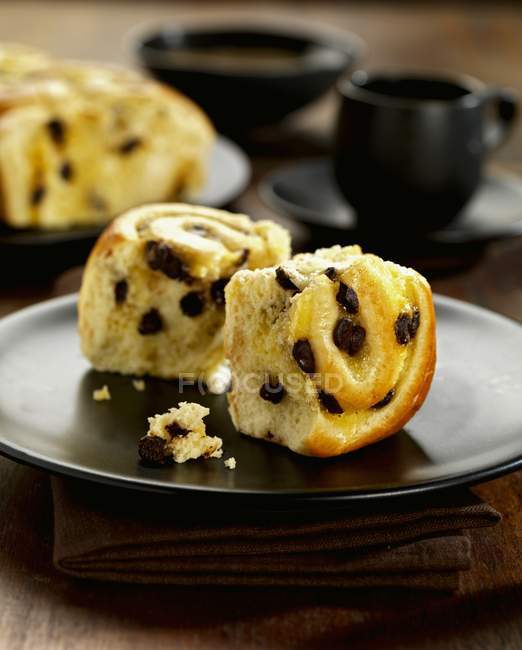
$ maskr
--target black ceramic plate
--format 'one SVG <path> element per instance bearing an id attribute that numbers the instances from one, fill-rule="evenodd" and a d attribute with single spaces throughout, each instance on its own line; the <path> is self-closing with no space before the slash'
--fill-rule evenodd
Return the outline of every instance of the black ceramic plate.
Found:
<path id="1" fill-rule="evenodd" d="M 312 227 L 327 228 L 352 238 L 356 230 L 354 213 L 335 186 L 332 164 L 328 159 L 320 158 L 305 161 L 280 168 L 263 179 L 260 186 L 261 196 L 270 207 Z M 488 175 L 470 203 L 454 222 L 444 228 L 426 236 L 426 240 L 434 244 L 458 244 L 490 241 L 522 234 L 522 180 L 511 174 L 499 173 Z"/>
<path id="2" fill-rule="evenodd" d="M 39 276 L 45 270 L 51 271 L 82 263 L 103 227 L 89 227 L 47 232 L 35 230 L 14 230 L 0 225 L 0 269 L 15 264 L 17 269 L 27 269 L 29 275 Z M 191 202 L 214 207 L 223 207 L 235 199 L 245 188 L 250 180 L 251 168 L 249 160 L 240 148 L 229 139 L 219 136 L 214 147 L 209 168 L 208 182 L 199 195 L 193 198 Z"/>
<path id="3" fill-rule="evenodd" d="M 344 457 L 324 460 L 301 457 L 283 448 L 237 434 L 230 423 L 225 396 L 201 395 L 193 389 L 179 395 L 177 383 L 148 379 L 145 393 L 135 391 L 129 377 L 93 372 L 81 354 L 76 329 L 76 296 L 72 295 L 37 305 L 0 320 L 0 451 L 11 458 L 60 473 L 116 485 L 167 492 L 183 490 L 187 494 L 226 495 L 279 504 L 287 499 L 344 501 L 411 495 L 485 480 L 522 466 L 522 326 L 488 311 L 448 298 L 437 297 L 439 361 L 433 387 L 423 408 L 400 434 Z M 136 442 L 146 430 L 146 417 L 175 405 L 180 399 L 199 401 L 211 408 L 206 429 L 224 439 L 224 457 L 233 456 L 237 459 L 237 470 L 226 470 L 221 459 L 198 460 L 167 468 L 145 468 L 137 461 Z M 106 383 L 111 389 L 112 401 L 93 402 L 92 391 Z"/>

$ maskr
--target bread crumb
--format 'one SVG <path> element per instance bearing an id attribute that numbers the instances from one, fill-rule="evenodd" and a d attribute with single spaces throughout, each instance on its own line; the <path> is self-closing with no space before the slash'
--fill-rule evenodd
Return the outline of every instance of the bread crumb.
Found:
<path id="1" fill-rule="evenodd" d="M 109 389 L 107 385 L 103 385 L 102 387 L 93 391 L 93 399 L 96 401 L 104 401 L 109 400 L 111 399 L 111 395 Z"/>
<path id="2" fill-rule="evenodd" d="M 218 395 L 226 393 L 229 389 L 231 384 L 231 371 L 227 362 L 226 362 L 220 366 L 217 371 L 210 376 L 206 378 L 206 384 L 210 393 Z"/>
<path id="3" fill-rule="evenodd" d="M 144 380 L 140 379 L 136 379 L 132 381 L 133 386 L 137 392 L 142 392 L 145 390 L 146 385 Z"/>
<path id="4" fill-rule="evenodd" d="M 139 440 L 138 451 L 142 460 L 155 465 L 164 465 L 168 461 L 172 460 L 179 464 L 191 459 L 204 458 L 222 458 L 222 438 L 208 436 L 203 418 L 209 414 L 209 409 L 197 403 L 181 402 L 177 408 L 171 408 L 167 413 L 159 414 L 148 418 L 149 429 L 146 435 Z"/>
<path id="5" fill-rule="evenodd" d="M 236 468 L 236 461 L 235 457 L 230 457 L 224 461 L 224 466 L 231 470 L 232 470 Z"/>

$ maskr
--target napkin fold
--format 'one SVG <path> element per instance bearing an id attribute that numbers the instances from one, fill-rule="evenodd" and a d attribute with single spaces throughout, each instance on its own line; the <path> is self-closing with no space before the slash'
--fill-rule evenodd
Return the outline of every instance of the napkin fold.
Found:
<path id="1" fill-rule="evenodd" d="M 75 577 L 123 582 L 192 585 L 340 587 L 389 586 L 453 590 L 458 588 L 460 572 L 471 567 L 471 542 L 463 530 L 497 524 L 501 515 L 468 491 L 460 490 L 419 501 L 397 501 L 353 507 L 329 507 L 313 505 L 295 505 L 289 509 L 273 510 L 239 502 L 205 497 L 191 498 L 181 495 L 144 494 L 135 491 L 96 485 L 72 479 L 52 478 L 55 522 L 54 562 L 57 569 Z"/>

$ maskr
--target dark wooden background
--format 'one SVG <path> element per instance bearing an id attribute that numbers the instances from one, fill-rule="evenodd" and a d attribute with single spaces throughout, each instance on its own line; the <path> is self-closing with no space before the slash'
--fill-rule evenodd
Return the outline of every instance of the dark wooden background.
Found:
<path id="1" fill-rule="evenodd" d="M 474 533 L 474 569 L 465 575 L 462 593 L 453 596 L 411 592 L 304 590 L 248 590 L 148 588 L 79 582 L 59 575 L 52 569 L 52 513 L 48 476 L 0 458 L 0 648 L 266 648 L 375 648 L 522 649 L 522 472 L 477 487 L 475 492 L 505 515 L 499 527 Z M 0 2 L 0 40 L 18 40 L 43 47 L 57 54 L 130 63 L 128 31 L 137 24 L 196 19 L 312 20 L 357 32 L 370 46 L 363 64 L 375 67 L 390 63 L 425 65 L 468 72 L 489 83 L 522 89 L 522 10 L 516 4 L 488 3 L 447 4 L 443 3 L 269 3 L 173 2 L 17 2 Z M 432 282 L 435 291 L 477 303 L 522 321 L 522 238 L 492 245 L 478 266 Z M 253 158 L 254 181 L 281 161 L 325 150 L 325 135 L 336 108 L 331 96 L 287 123 L 272 146 L 260 148 Z M 52 296 L 78 289 L 82 269 L 72 269 L 53 281 L 0 288 L 0 315 Z M 497 163 L 522 173 L 522 129 L 518 127 L 510 141 L 496 156 Z M 254 182 L 235 207 L 257 216 L 274 216 L 259 201 Z"/>

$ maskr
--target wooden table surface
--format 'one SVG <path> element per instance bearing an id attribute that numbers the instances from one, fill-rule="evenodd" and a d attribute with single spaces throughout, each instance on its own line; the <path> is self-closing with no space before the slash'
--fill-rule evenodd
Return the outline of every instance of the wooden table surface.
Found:
<path id="1" fill-rule="evenodd" d="M 475 492 L 504 514 L 502 525 L 473 534 L 474 567 L 465 577 L 461 594 L 445 595 L 411 592 L 303 590 L 248 590 L 149 588 L 74 581 L 55 572 L 51 566 L 52 512 L 48 477 L 43 473 L 0 458 L 0 648 L 266 648 L 377 648 L 522 649 L 522 472 L 477 487 Z M 522 88 L 522 11 L 513 5 L 489 4 L 430 5 L 300 3 L 237 5 L 175 3 L 134 2 L 15 2 L 1 4 L 0 39 L 26 41 L 63 55 L 131 62 L 124 37 L 131 27 L 144 21 L 233 16 L 310 19 L 353 30 L 367 40 L 369 49 L 365 64 L 376 66 L 392 63 L 413 63 L 466 71 L 492 83 Z M 522 322 L 522 238 L 492 245 L 480 263 L 470 270 L 432 281 L 434 290 L 488 307 Z M 254 178 L 286 159 L 323 150 L 322 126 L 329 123 L 336 105 L 329 97 L 309 111 L 289 122 L 272 149 L 258 152 L 254 158 Z M 78 289 L 82 270 L 74 268 L 52 282 L 0 287 L 0 316 L 36 301 Z M 522 172 L 522 135 L 520 127 L 496 159 Z M 235 206 L 256 215 L 272 216 L 259 201 L 253 184 Z"/>

